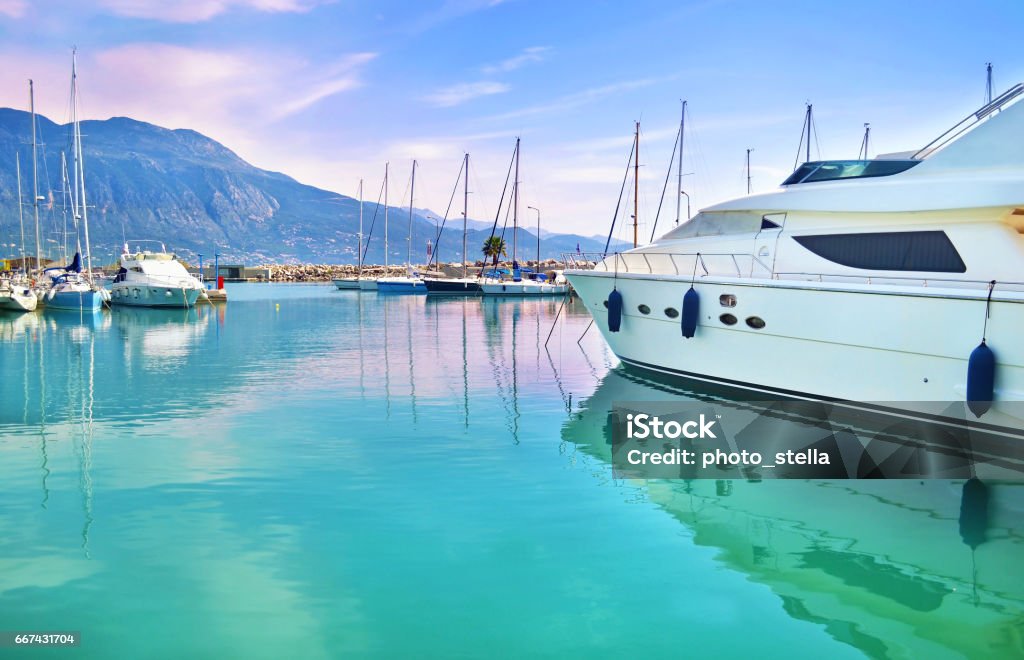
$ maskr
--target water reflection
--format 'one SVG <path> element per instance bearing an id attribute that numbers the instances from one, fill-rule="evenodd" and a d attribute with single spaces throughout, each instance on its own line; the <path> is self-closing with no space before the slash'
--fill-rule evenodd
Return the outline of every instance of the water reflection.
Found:
<path id="1" fill-rule="evenodd" d="M 785 610 L 795 618 L 820 624 L 837 640 L 853 646 L 871 657 L 932 657 L 942 649 L 974 657 L 1007 657 L 1024 655 L 1024 642 L 1019 635 L 1024 609 L 1024 518 L 1024 484 L 987 484 L 974 478 L 964 481 L 846 480 L 842 481 L 784 480 L 773 481 L 689 479 L 637 482 L 649 498 L 693 533 L 696 544 L 716 548 L 721 561 L 769 587 L 783 600 Z M 729 403 L 719 395 L 686 390 L 620 370 L 610 371 L 574 417 L 564 425 L 562 436 L 582 451 L 604 462 L 611 461 L 608 410 L 618 401 L 715 400 L 720 406 Z M 736 401 L 737 410 L 749 403 Z"/>

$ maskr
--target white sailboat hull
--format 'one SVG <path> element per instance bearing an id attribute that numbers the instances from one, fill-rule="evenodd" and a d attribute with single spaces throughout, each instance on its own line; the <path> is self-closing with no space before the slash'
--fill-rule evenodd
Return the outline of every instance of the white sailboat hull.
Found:
<path id="1" fill-rule="evenodd" d="M 524 280 L 519 282 L 507 281 L 486 280 L 479 285 L 484 295 L 495 296 L 546 296 L 565 295 L 568 290 L 568 284 L 546 283 L 539 283 L 534 281 Z"/>

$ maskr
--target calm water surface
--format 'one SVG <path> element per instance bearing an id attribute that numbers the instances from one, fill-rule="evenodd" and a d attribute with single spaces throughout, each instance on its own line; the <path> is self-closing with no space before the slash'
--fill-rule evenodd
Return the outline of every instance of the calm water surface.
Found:
<path id="1" fill-rule="evenodd" d="M 430 300 L 299 285 L 234 285 L 227 307 L 169 311 L 119 309 L 86 319 L 62 312 L 0 317 L 0 630 L 80 630 L 80 648 L 27 654 L 67 657 L 615 657 L 1019 657 L 1024 654 L 1024 490 L 993 485 L 984 521 L 970 520 L 960 482 L 774 481 L 623 482 L 612 479 L 605 425 L 612 401 L 696 397 L 620 371 L 595 329 L 576 345 L 590 319 L 580 305 L 563 314 L 546 352 L 542 347 L 560 301 Z"/>

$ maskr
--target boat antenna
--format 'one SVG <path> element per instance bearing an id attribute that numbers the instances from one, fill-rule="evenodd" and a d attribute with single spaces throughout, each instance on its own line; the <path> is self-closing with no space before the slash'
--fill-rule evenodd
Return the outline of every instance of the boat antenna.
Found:
<path id="1" fill-rule="evenodd" d="M 639 174 L 639 136 L 640 122 L 637 120 L 635 137 L 636 157 L 634 161 L 634 203 L 633 226 L 633 248 L 638 247 L 638 196 Z"/>
<path id="2" fill-rule="evenodd" d="M 870 123 L 864 123 L 864 129 L 865 129 L 858 157 L 859 160 L 868 160 L 869 139 L 870 131 Z"/>
<path id="3" fill-rule="evenodd" d="M 993 66 L 991 62 L 987 62 L 986 65 L 986 90 L 985 103 L 986 105 L 991 104 L 993 97 L 993 79 L 992 74 Z"/>
<path id="4" fill-rule="evenodd" d="M 751 194 L 752 190 L 752 185 L 751 168 L 751 164 L 750 153 L 755 150 L 752 148 L 746 148 L 746 170 L 747 190 L 747 194 Z"/>

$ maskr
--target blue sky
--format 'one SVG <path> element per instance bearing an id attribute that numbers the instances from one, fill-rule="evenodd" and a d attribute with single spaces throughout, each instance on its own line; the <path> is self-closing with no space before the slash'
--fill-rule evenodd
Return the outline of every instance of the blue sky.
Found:
<path id="1" fill-rule="evenodd" d="M 224 143 L 255 165 L 287 173 L 302 181 L 354 196 L 363 176 L 368 196 L 375 199 L 386 159 L 392 162 L 392 204 L 406 203 L 411 158 L 419 159 L 415 205 L 444 212 L 464 151 L 472 153 L 471 217 L 493 219 L 515 137 L 522 136 L 522 206 L 540 207 L 547 230 L 605 234 L 618 198 L 635 120 L 641 120 L 641 223 L 649 234 L 677 129 L 680 98 L 690 101 L 683 183 L 696 208 L 745 193 L 744 154 L 753 147 L 753 190 L 771 190 L 792 170 L 806 101 L 814 103 L 821 158 L 856 157 L 865 121 L 872 125 L 871 154 L 917 148 L 982 104 L 985 62 L 994 62 L 997 91 L 1024 79 L 1024 63 L 1014 30 L 1024 23 L 1022 2 L 774 2 L 711 0 L 700 2 L 592 2 L 452 0 L 412 2 L 327 0 L 101 0 L 97 2 L 0 0 L 0 105 L 27 109 L 26 78 L 35 78 L 38 110 L 56 121 L 66 121 L 71 44 L 78 45 L 83 114 L 91 119 L 123 115 L 173 128 L 194 128 Z M 675 221 L 675 197 L 670 189 L 660 223 Z"/>

